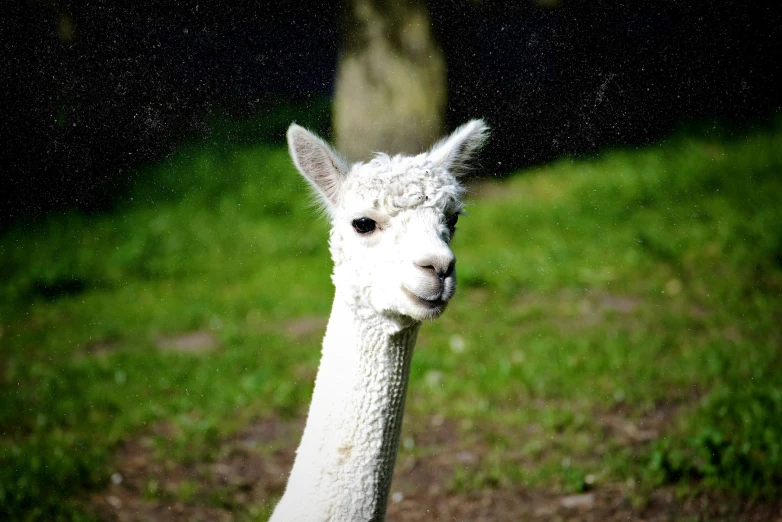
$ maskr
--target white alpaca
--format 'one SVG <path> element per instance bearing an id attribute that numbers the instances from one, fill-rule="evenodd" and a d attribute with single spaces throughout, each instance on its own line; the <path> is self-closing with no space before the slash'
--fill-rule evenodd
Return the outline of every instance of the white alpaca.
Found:
<path id="1" fill-rule="evenodd" d="M 466 170 L 471 157 L 485 141 L 488 127 L 480 120 L 473 120 L 433 147 L 431 151 L 413 157 L 378 154 L 372 161 L 349 166 L 324 142 L 298 125 L 292 125 L 287 132 L 290 153 L 298 169 L 314 188 L 331 220 L 330 249 L 334 264 L 335 297 L 322 348 L 322 357 L 307 421 L 286 490 L 271 518 L 271 522 L 339 522 L 380 521 L 384 520 L 402 421 L 411 358 L 421 320 L 438 318 L 455 292 L 455 257 L 449 246 L 462 205 L 460 199 L 463 189 L 456 178 Z"/>

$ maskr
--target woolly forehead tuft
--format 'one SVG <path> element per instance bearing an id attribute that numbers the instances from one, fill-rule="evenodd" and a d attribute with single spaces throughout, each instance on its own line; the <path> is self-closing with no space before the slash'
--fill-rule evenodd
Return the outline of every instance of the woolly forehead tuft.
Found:
<path id="1" fill-rule="evenodd" d="M 361 200 L 372 207 L 392 215 L 402 210 L 417 207 L 434 207 L 444 212 L 461 210 L 460 198 L 464 191 L 460 183 L 445 169 L 433 167 L 409 167 L 404 170 L 391 169 L 379 172 L 374 169 L 354 169 L 349 175 L 342 192 L 351 199 Z"/>

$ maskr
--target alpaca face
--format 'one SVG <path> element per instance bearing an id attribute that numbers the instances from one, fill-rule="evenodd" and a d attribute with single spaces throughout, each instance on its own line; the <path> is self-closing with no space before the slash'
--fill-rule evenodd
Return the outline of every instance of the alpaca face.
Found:
<path id="1" fill-rule="evenodd" d="M 361 316 L 380 315 L 421 321 L 438 317 L 454 294 L 456 286 L 455 256 L 450 247 L 462 206 L 460 199 L 463 189 L 456 177 L 463 173 L 470 156 L 484 141 L 487 130 L 482 121 L 475 120 L 456 130 L 450 137 L 436 145 L 431 151 L 417 156 L 389 156 L 379 153 L 372 161 L 348 166 L 321 140 L 300 127 L 292 126 L 288 133 L 290 151 L 296 165 L 315 190 L 331 220 L 330 248 L 335 265 L 333 279 L 338 291 Z"/>
<path id="2" fill-rule="evenodd" d="M 435 168 L 423 169 L 411 167 L 400 173 L 386 171 L 382 177 L 371 164 L 350 170 L 347 182 L 351 189 L 344 193 L 339 206 L 333 210 L 331 240 L 331 250 L 335 265 L 334 277 L 336 285 L 355 298 L 355 305 L 375 313 L 408 317 L 417 321 L 436 318 L 444 311 L 456 288 L 455 256 L 450 247 L 461 206 L 457 196 L 461 189 L 456 179 L 445 171 L 434 173 Z"/>

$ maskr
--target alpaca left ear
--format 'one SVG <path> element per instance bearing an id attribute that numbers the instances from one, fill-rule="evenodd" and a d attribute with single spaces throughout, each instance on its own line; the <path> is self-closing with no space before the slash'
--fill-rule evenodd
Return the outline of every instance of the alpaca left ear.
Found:
<path id="1" fill-rule="evenodd" d="M 470 169 L 470 161 L 487 140 L 489 133 L 489 128 L 482 119 L 472 120 L 456 129 L 451 135 L 434 145 L 428 154 L 429 158 L 436 165 L 447 169 L 457 177 L 466 174 Z"/>
<path id="2" fill-rule="evenodd" d="M 300 126 L 292 123 L 287 132 L 287 138 L 290 154 L 297 168 L 314 189 L 321 200 L 326 210 L 330 213 L 338 198 L 340 189 L 348 171 L 348 165 L 325 142 L 312 133 Z"/>

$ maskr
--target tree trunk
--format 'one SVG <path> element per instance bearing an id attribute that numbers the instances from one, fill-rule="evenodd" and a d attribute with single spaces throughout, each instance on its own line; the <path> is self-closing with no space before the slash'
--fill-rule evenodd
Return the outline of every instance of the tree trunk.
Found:
<path id="1" fill-rule="evenodd" d="M 447 92 L 445 59 L 432 33 L 427 8 L 424 0 L 347 0 L 344 39 L 338 65 L 333 112 L 333 120 L 337 149 L 350 160 L 366 160 L 376 151 L 395 153 L 418 154 L 428 147 L 442 134 Z"/>

